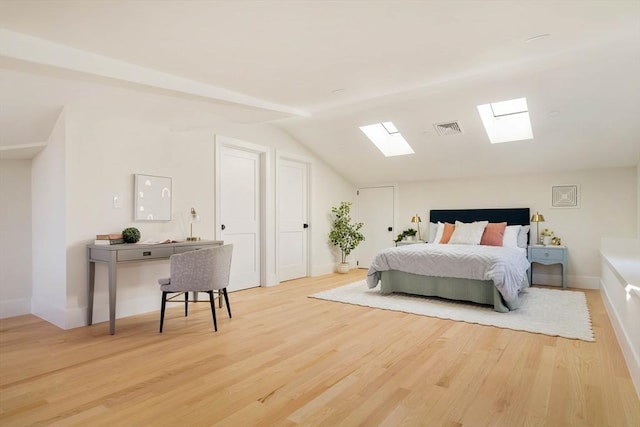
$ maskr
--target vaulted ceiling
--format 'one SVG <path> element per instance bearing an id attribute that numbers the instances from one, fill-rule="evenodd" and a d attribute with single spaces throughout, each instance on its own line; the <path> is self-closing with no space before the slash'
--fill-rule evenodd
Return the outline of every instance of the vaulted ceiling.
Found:
<path id="1" fill-rule="evenodd" d="M 73 82 L 77 80 L 157 92 L 211 106 L 210 113 L 243 123 L 269 122 L 283 129 L 353 182 L 360 185 L 458 177 L 638 165 L 640 155 L 640 1 L 189 1 L 1 1 L 0 9 L 0 90 L 0 149 L 39 142 L 61 107 L 73 100 Z M 490 145 L 477 111 L 477 105 L 526 96 L 534 135 L 532 140 Z M 385 158 L 367 139 L 358 126 L 392 120 L 415 151 L 414 155 Z M 59 85 L 39 88 L 37 94 L 20 79 L 20 73 L 59 78 Z M 464 133 L 438 136 L 433 124 L 456 120 Z M 206 114 L 201 124 L 184 119 L 183 128 L 206 126 Z"/>

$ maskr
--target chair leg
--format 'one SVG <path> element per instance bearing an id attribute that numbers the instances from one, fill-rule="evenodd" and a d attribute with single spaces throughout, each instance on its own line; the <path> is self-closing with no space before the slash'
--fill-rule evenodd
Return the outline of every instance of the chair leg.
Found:
<path id="1" fill-rule="evenodd" d="M 213 316 L 214 330 L 217 331 L 217 322 L 215 310 L 215 304 L 213 291 L 207 291 L 208 295 L 209 294 L 211 308 L 212 316 Z"/>
<path id="2" fill-rule="evenodd" d="M 227 310 L 230 318 L 232 318 L 232 316 L 229 301 L 228 293 L 226 288 L 223 288 L 222 290 L 223 292 L 225 301 L 227 306 Z"/>
<path id="3" fill-rule="evenodd" d="M 189 316 L 188 315 L 188 292 L 186 292 L 184 293 L 185 299 L 185 317 Z"/>
<path id="4" fill-rule="evenodd" d="M 163 331 L 163 325 L 165 312 L 167 292 L 162 292 L 161 310 L 160 325 L 159 332 L 162 333 Z"/>

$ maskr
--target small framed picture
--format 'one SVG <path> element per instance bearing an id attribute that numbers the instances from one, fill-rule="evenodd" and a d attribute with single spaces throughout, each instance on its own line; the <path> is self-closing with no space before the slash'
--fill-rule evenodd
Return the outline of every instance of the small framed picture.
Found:
<path id="1" fill-rule="evenodd" d="M 552 207 L 557 208 L 580 208 L 580 185 L 561 185 L 559 186 L 552 186 Z"/>

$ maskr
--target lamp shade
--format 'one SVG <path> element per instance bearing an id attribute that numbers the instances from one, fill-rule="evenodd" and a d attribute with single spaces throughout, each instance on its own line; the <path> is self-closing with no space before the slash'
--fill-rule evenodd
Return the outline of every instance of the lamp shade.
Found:
<path id="1" fill-rule="evenodd" d="M 418 224 L 417 226 L 418 240 L 421 240 L 420 231 L 420 227 L 419 223 L 421 223 L 421 218 L 420 218 L 417 213 L 416 215 L 412 217 L 411 222 L 414 223 Z"/>
<path id="2" fill-rule="evenodd" d="M 530 221 L 533 222 L 544 222 L 545 220 L 544 216 L 543 215 L 536 212 L 532 217 Z"/>
<path id="3" fill-rule="evenodd" d="M 190 211 L 191 217 L 191 221 L 193 222 L 197 222 L 200 220 L 200 216 L 199 215 L 196 211 L 195 208 L 192 207 Z"/>

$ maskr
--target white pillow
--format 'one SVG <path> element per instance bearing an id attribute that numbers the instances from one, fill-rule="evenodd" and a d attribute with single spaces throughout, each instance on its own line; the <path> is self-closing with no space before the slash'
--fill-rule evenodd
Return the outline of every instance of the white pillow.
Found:
<path id="1" fill-rule="evenodd" d="M 444 230 L 444 223 L 440 222 L 437 223 L 437 224 L 435 236 L 432 242 L 430 243 L 439 243 L 442 237 Z"/>
<path id="2" fill-rule="evenodd" d="M 529 225 L 525 226 L 521 226 L 521 227 L 518 234 L 517 241 L 517 246 L 521 248 L 527 248 L 528 238 L 528 233 L 530 229 Z"/>
<path id="3" fill-rule="evenodd" d="M 429 225 L 429 233 L 427 241 L 429 243 L 433 243 L 435 239 L 436 234 L 438 227 L 438 225 L 439 224 L 430 222 Z"/>
<path id="4" fill-rule="evenodd" d="M 505 229 L 503 240 L 503 247 L 507 247 L 516 248 L 518 247 L 518 237 L 520 230 L 522 226 L 520 225 L 508 225 Z"/>
<path id="5" fill-rule="evenodd" d="M 458 244 L 479 245 L 485 228 L 489 221 L 478 221 L 471 223 L 463 223 L 456 220 L 454 231 L 448 243 L 451 244 Z"/>

